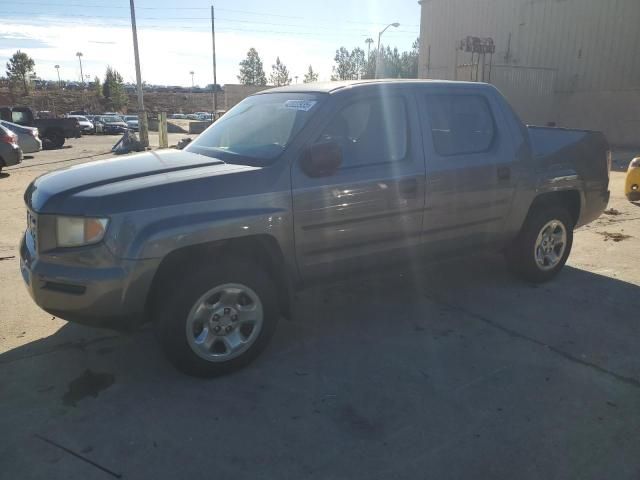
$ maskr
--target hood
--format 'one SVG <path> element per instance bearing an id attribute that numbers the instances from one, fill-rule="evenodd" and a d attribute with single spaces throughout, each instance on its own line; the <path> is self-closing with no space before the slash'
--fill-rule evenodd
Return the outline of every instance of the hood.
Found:
<path id="1" fill-rule="evenodd" d="M 205 200 L 234 191 L 229 185 L 228 176 L 232 174 L 247 174 L 261 169 L 255 167 L 224 164 L 221 160 L 178 150 L 164 150 L 119 157 L 77 165 L 46 174 L 33 181 L 25 191 L 25 202 L 29 208 L 38 213 L 49 213 L 75 215 L 108 215 L 123 212 Z"/>

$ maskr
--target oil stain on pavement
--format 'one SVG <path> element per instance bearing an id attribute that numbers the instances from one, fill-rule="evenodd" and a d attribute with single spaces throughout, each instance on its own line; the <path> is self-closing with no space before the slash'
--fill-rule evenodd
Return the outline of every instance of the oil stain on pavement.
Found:
<path id="1" fill-rule="evenodd" d="M 95 373 L 88 369 L 80 376 L 70 382 L 67 390 L 62 399 L 65 406 L 77 406 L 77 402 L 89 396 L 97 397 L 101 391 L 105 390 L 113 384 L 115 380 L 115 375 L 108 373 Z"/>

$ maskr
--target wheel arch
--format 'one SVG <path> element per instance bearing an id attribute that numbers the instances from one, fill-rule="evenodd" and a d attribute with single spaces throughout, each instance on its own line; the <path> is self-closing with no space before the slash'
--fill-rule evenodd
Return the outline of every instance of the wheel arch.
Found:
<path id="1" fill-rule="evenodd" d="M 192 245 L 176 249 L 168 253 L 162 260 L 153 278 L 146 302 L 146 309 L 148 317 L 153 318 L 154 306 L 158 304 L 158 297 L 163 294 L 172 276 L 186 273 L 190 268 L 198 268 L 206 262 L 214 263 L 218 259 L 233 256 L 248 258 L 257 265 L 264 269 L 271 277 L 275 284 L 279 308 L 285 317 L 289 317 L 291 313 L 291 300 L 293 293 L 292 280 L 287 268 L 282 249 L 275 238 L 266 234 L 262 234 L 215 241 Z"/>
<path id="2" fill-rule="evenodd" d="M 549 206 L 562 206 L 566 208 L 571 216 L 574 226 L 578 224 L 582 208 L 582 197 L 578 189 L 569 189 L 567 190 L 555 191 L 542 193 L 536 196 L 530 206 L 527 217 L 535 210 Z"/>

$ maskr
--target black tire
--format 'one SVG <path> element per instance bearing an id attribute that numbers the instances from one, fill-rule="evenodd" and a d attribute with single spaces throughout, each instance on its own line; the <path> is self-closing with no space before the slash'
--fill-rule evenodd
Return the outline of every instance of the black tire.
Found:
<path id="1" fill-rule="evenodd" d="M 552 280 L 563 268 L 570 254 L 572 246 L 574 222 L 567 209 L 560 206 L 545 206 L 536 207 L 527 217 L 520 233 L 505 255 L 510 269 L 516 274 L 525 280 L 536 283 L 542 283 Z M 558 263 L 551 268 L 545 269 L 540 266 L 536 260 L 536 244 L 538 237 L 545 226 L 553 220 L 560 222 L 565 230 L 566 234 L 566 240 L 564 250 Z"/>
<path id="2" fill-rule="evenodd" d="M 158 301 L 155 310 L 156 333 L 165 352 L 172 364 L 179 370 L 189 375 L 199 377 L 214 377 L 230 373 L 247 365 L 257 357 L 268 344 L 276 328 L 280 313 L 272 279 L 264 270 L 241 259 L 228 258 L 220 263 L 183 271 L 175 275 L 157 297 Z M 262 305 L 263 317 L 262 327 L 255 340 L 248 349 L 238 356 L 227 361 L 209 361 L 196 354 L 187 340 L 187 319 L 194 304 L 206 293 L 217 286 L 231 283 L 245 285 L 256 293 Z"/>
<path id="3" fill-rule="evenodd" d="M 65 142 L 65 138 L 63 133 L 58 131 L 47 132 L 45 139 L 47 142 L 47 149 L 54 149 L 61 148 Z"/>

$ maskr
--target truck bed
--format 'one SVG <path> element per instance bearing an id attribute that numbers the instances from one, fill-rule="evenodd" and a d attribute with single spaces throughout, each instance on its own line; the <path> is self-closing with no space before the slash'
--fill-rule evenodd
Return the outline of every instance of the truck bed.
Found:
<path id="1" fill-rule="evenodd" d="M 531 126 L 527 126 L 528 133 L 533 155 L 536 162 L 536 169 L 540 174 L 540 182 L 551 178 L 561 188 L 560 180 L 580 184 L 580 189 L 584 194 L 582 201 L 583 210 L 578 226 L 589 222 L 597 218 L 606 207 L 609 197 L 608 187 L 611 164 L 610 147 L 604 135 L 600 132 L 585 130 Z"/>

